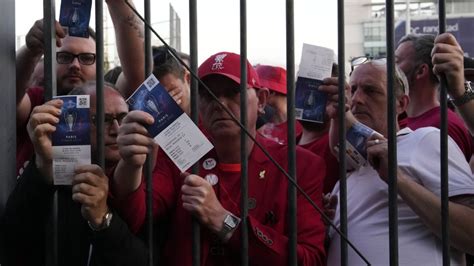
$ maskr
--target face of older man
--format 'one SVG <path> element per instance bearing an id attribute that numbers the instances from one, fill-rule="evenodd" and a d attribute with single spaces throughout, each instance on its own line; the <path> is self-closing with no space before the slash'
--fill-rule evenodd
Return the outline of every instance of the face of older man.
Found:
<path id="1" fill-rule="evenodd" d="M 200 113 L 203 119 L 204 126 L 214 139 L 218 138 L 237 137 L 240 135 L 240 128 L 230 117 L 217 102 L 212 99 L 208 92 L 201 87 L 199 91 L 200 101 Z M 221 75 L 212 75 L 204 78 L 205 83 L 218 98 L 221 103 L 227 108 L 228 108 L 235 117 L 240 120 L 240 101 L 239 84 L 232 80 Z M 252 88 L 247 90 L 247 111 L 248 127 L 251 131 L 255 131 L 259 101 L 256 90 Z"/>
<path id="2" fill-rule="evenodd" d="M 122 96 L 117 91 L 107 86 L 104 91 L 104 111 L 105 115 L 104 128 L 104 138 L 105 148 L 104 152 L 105 160 L 110 163 L 116 163 L 120 160 L 120 156 L 117 143 L 117 139 L 118 129 L 122 119 L 123 119 L 128 112 L 128 106 Z M 95 117 L 96 111 L 96 99 L 95 94 L 91 94 L 91 101 L 90 112 L 92 117 L 91 140 L 92 151 L 95 152 L 97 146 L 96 142 L 97 120 Z"/>
<path id="3" fill-rule="evenodd" d="M 385 135 L 387 126 L 387 104 L 386 71 L 385 66 L 379 66 L 368 63 L 359 66 L 354 70 L 350 78 L 350 85 L 352 93 L 352 103 L 351 110 L 354 115 L 360 122 Z"/>

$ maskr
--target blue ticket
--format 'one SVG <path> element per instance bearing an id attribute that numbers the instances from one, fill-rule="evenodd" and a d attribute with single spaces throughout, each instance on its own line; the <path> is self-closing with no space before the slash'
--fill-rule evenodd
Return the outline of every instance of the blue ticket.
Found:
<path id="1" fill-rule="evenodd" d="M 70 36 L 89 38 L 89 26 L 92 3 L 92 0 L 62 0 L 61 3 L 59 22 L 62 26 L 66 28 Z"/>
<path id="2" fill-rule="evenodd" d="M 52 136 L 52 142 L 53 146 L 76 145 L 90 145 L 90 137 L 89 96 L 87 95 L 77 95 L 73 96 L 67 95 L 69 96 L 63 96 L 55 97 L 63 100 L 63 105 L 61 109 L 60 121 L 56 126 L 56 130 Z"/>
<path id="3" fill-rule="evenodd" d="M 156 136 L 171 124 L 175 120 L 183 114 L 183 111 L 154 76 L 151 76 L 141 85 L 127 101 L 131 110 L 142 110 L 152 115 L 155 119 L 154 124 L 147 128 L 149 133 L 152 137 Z"/>
<path id="4" fill-rule="evenodd" d="M 327 94 L 318 90 L 318 87 L 322 84 L 322 80 L 310 79 L 311 78 L 298 77 L 297 79 L 295 97 L 296 97 L 295 104 L 295 115 L 296 119 L 310 121 L 314 122 L 323 123 L 325 119 L 325 111 L 327 99 Z"/>
<path id="5" fill-rule="evenodd" d="M 158 81 L 155 76 L 151 75 L 145 81 L 134 93 L 127 101 L 131 110 L 139 110 L 144 111 L 150 114 L 154 117 L 154 124 L 147 127 L 149 133 L 178 168 L 183 172 L 185 171 L 198 161 L 203 156 L 213 148 L 212 144 L 209 141 L 184 111 L 179 106 Z"/>
<path id="6" fill-rule="evenodd" d="M 56 131 L 52 134 L 53 156 L 53 172 L 54 184 L 59 185 L 70 185 L 74 174 L 74 169 L 76 165 L 91 164 L 90 119 L 90 99 L 89 95 L 68 95 L 55 97 L 63 100 L 63 105 L 61 109 L 61 113 L 58 124 L 56 124 Z"/>
<path id="7" fill-rule="evenodd" d="M 321 123 L 325 123 L 327 94 L 323 92 L 319 91 L 319 87 L 322 83 L 323 79 L 331 76 L 332 63 L 334 59 L 334 52 L 330 49 L 314 45 L 304 43 L 299 67 L 295 93 L 295 119 Z"/>
<path id="8" fill-rule="evenodd" d="M 346 135 L 346 150 L 348 157 L 350 163 L 356 168 L 367 165 L 367 148 L 366 144 L 368 138 L 372 136 L 375 132 L 374 130 L 359 122 L 356 122 L 347 130 Z"/>

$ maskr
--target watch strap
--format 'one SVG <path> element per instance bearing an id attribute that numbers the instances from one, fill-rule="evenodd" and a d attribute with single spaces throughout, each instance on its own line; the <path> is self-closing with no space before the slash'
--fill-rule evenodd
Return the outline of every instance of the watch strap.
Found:
<path id="1" fill-rule="evenodd" d="M 238 226 L 241 220 L 241 219 L 231 213 L 228 213 L 225 217 L 223 223 L 222 228 L 219 233 L 219 235 L 223 238 L 227 238 L 227 235 L 235 230 Z"/>
<path id="2" fill-rule="evenodd" d="M 102 222 L 99 226 L 95 226 L 89 221 L 87 221 L 88 225 L 89 226 L 91 230 L 96 232 L 101 231 L 109 227 L 110 226 L 113 215 L 113 214 L 109 209 L 104 216 Z"/>
<path id="3" fill-rule="evenodd" d="M 469 81 L 465 81 L 464 84 L 465 90 L 464 94 L 458 97 L 452 99 L 452 103 L 456 106 L 461 106 L 470 101 L 474 99 L 474 91 L 471 86 L 471 82 Z"/>

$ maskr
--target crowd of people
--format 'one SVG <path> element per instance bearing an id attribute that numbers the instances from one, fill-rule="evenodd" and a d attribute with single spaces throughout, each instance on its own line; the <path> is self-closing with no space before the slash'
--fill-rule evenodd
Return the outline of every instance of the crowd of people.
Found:
<path id="1" fill-rule="evenodd" d="M 53 181 L 53 148 L 51 135 L 56 131 L 63 101 L 59 99 L 44 100 L 43 73 L 43 21 L 37 21 L 26 36 L 26 45 L 17 51 L 17 184 L 10 196 L 1 223 L 1 265 L 45 265 L 49 253 L 44 246 L 52 237 L 48 227 L 53 210 L 54 195 L 57 191 L 58 265 L 148 265 L 149 253 L 155 253 L 159 265 L 192 265 L 192 220 L 199 221 L 201 234 L 200 255 L 202 265 L 240 265 L 241 231 L 244 224 L 248 232 L 248 252 L 250 265 L 288 265 L 290 243 L 288 193 L 291 182 L 255 143 L 254 138 L 284 169 L 288 169 L 287 107 L 286 102 L 287 87 L 286 70 L 278 66 L 247 63 L 246 85 L 241 83 L 240 55 L 229 52 L 219 52 L 207 58 L 199 67 L 197 75 L 206 86 L 199 85 L 199 127 L 215 147 L 197 162 L 199 170 L 194 174 L 180 171 L 148 133 L 147 128 L 155 119 L 145 111 L 131 110 L 125 101 L 143 81 L 145 76 L 143 26 L 123 1 L 107 0 L 107 5 L 113 21 L 121 66 L 107 73 L 104 89 L 104 169 L 97 165 L 96 75 L 95 70 L 96 53 L 93 30 L 88 38 L 69 37 L 58 22 L 55 26 L 57 39 L 57 95 L 90 95 L 90 132 L 92 164 L 75 166 L 72 186 L 54 186 Z M 474 60 L 465 57 L 462 49 L 452 34 L 428 35 L 409 34 L 401 39 L 395 52 L 396 64 L 393 87 L 397 122 L 397 163 L 399 259 L 401 265 L 442 265 L 441 229 L 440 108 L 439 90 L 441 77 L 445 78 L 453 109 L 448 111 L 449 229 L 452 265 L 466 265 L 474 251 L 474 184 L 473 172 L 474 94 L 470 84 L 474 75 Z M 361 123 L 375 131 L 363 145 L 368 163 L 357 168 L 347 168 L 347 237 L 372 265 L 389 265 L 388 179 L 387 68 L 385 59 L 368 59 L 354 66 L 345 86 L 345 125 Z M 337 65 L 333 63 L 333 72 L 317 89 L 327 94 L 326 114 L 324 122 L 296 121 L 296 181 L 315 204 L 320 207 L 336 227 L 340 226 L 339 208 L 338 115 L 338 76 Z M 296 213 L 297 265 L 339 265 L 341 237 L 303 195 L 298 192 Z M 153 50 L 153 73 L 184 112 L 190 115 L 190 74 L 163 45 Z M 147 156 L 153 159 L 152 181 L 154 250 L 149 250 L 146 244 L 146 204 L 144 167 Z M 241 155 L 248 157 L 248 216 L 241 215 Z M 229 114 L 240 120 L 241 85 L 247 88 L 247 137 L 242 148 L 241 129 Z M 349 249 L 348 265 L 366 264 L 353 250 Z M 190 58 L 180 54 L 186 62 Z"/>

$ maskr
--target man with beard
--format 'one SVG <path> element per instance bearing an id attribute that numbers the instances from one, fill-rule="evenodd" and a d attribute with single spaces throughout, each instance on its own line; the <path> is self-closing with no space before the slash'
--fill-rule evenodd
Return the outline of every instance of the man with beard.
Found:
<path id="1" fill-rule="evenodd" d="M 406 126 L 413 130 L 423 127 L 430 126 L 440 128 L 440 110 L 439 89 L 440 83 L 437 76 L 433 71 L 432 52 L 434 45 L 435 35 L 424 35 L 410 34 L 403 37 L 399 42 L 395 54 L 396 62 L 405 74 L 408 80 L 410 91 L 410 102 L 406 110 L 407 118 L 399 123 L 403 126 Z M 457 144 L 463 152 L 467 161 L 469 161 L 473 152 L 473 145 L 471 137 L 463 122 L 455 112 L 448 110 L 448 134 Z M 448 87 L 457 85 L 448 82 Z"/>
<path id="2" fill-rule="evenodd" d="M 33 147 L 26 131 L 26 125 L 33 107 L 44 103 L 44 87 L 33 87 L 29 88 L 31 75 L 44 53 L 43 32 L 43 20 L 38 20 L 26 35 L 26 45 L 19 49 L 16 62 L 17 68 L 17 162 L 17 174 L 21 174 L 28 161 L 33 153 Z M 106 2 L 114 24 L 118 51 L 123 69 L 125 81 L 118 89 L 124 97 L 128 97 L 140 85 L 144 78 L 144 55 L 143 26 L 125 2 L 120 0 L 107 0 Z M 57 95 L 66 95 L 74 88 L 82 85 L 87 81 L 92 81 L 96 79 L 96 50 L 95 35 L 91 29 L 89 38 L 83 38 L 68 36 L 57 21 L 54 28 L 58 46 L 56 55 Z"/>

